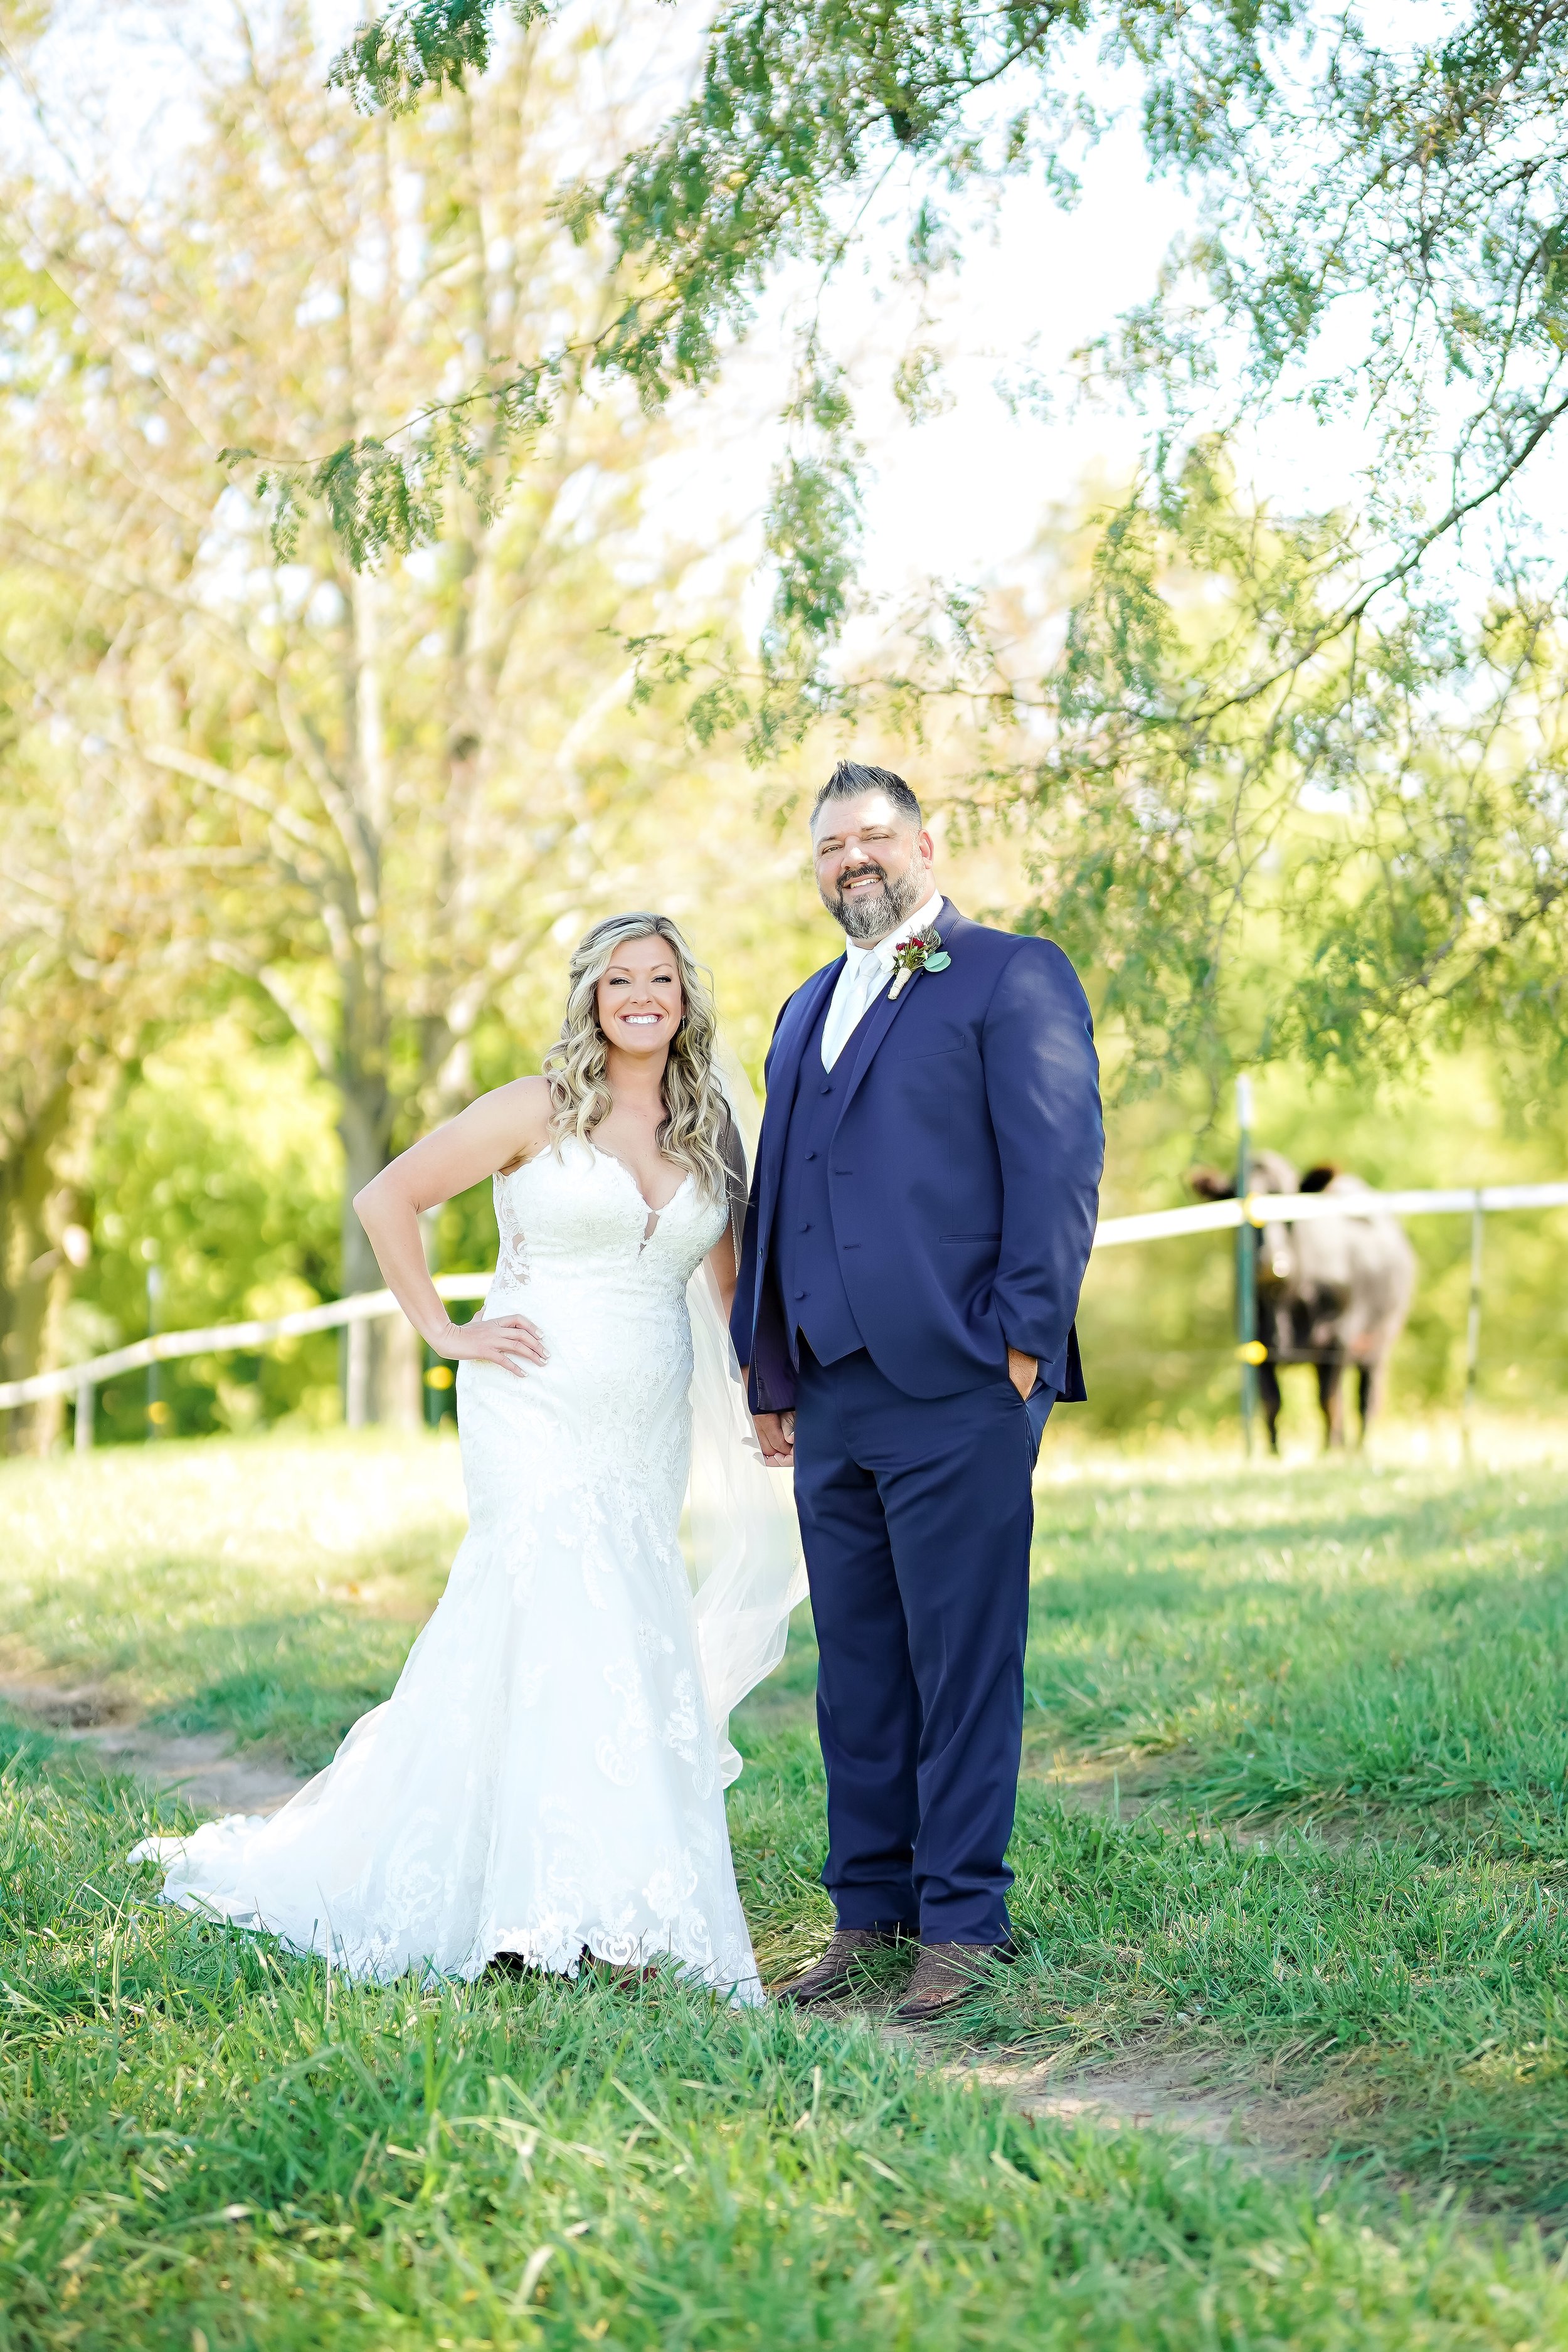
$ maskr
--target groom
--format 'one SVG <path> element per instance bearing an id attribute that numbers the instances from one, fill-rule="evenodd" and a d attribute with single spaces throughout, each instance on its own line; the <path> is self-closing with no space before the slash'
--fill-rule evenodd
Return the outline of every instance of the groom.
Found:
<path id="1" fill-rule="evenodd" d="M 1102 1133 L 1089 1010 L 1070 964 L 1055 945 L 970 922 L 935 887 L 932 843 L 910 785 L 889 771 L 843 761 L 816 798 L 811 838 L 820 896 L 847 935 L 846 953 L 801 986 L 781 1012 L 767 1065 L 767 1099 L 731 1327 L 764 1454 L 794 1473 L 819 1648 L 818 1724 L 828 1783 L 829 1852 L 824 1874 L 838 1923 L 825 1957 L 784 1994 L 805 2004 L 846 1993 L 858 1955 L 917 1936 L 922 1949 L 900 2016 L 923 2021 L 963 2000 L 983 1975 L 976 1953 L 1011 1951 L 1005 1895 L 1021 1741 L 1033 1473 L 1045 1421 L 1057 1399 L 1084 1397 L 1073 1318 L 1095 1225 Z"/>

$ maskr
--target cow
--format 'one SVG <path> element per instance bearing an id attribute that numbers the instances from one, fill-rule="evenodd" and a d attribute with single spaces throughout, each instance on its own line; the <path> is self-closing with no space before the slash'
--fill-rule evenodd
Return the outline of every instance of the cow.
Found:
<path id="1" fill-rule="evenodd" d="M 1298 1361 L 1314 1365 L 1329 1449 L 1346 1444 L 1345 1371 L 1352 1368 L 1359 1377 L 1359 1444 L 1363 1444 L 1385 1398 L 1389 1357 L 1408 1314 L 1417 1266 L 1414 1251 L 1400 1224 L 1385 1214 L 1357 1213 L 1352 1203 L 1372 1190 L 1361 1178 L 1324 1162 L 1300 1176 L 1282 1154 L 1263 1150 L 1251 1158 L 1248 1191 L 1255 1195 L 1322 1192 L 1346 1202 L 1346 1214 L 1298 1221 L 1266 1220 L 1258 1230 L 1256 1255 L 1256 1333 L 1267 1352 L 1257 1372 L 1271 1451 L 1278 1453 L 1281 1400 L 1278 1367 Z M 1201 1197 L 1213 1200 L 1235 1197 L 1235 1180 L 1213 1169 L 1197 1169 L 1188 1181 Z"/>

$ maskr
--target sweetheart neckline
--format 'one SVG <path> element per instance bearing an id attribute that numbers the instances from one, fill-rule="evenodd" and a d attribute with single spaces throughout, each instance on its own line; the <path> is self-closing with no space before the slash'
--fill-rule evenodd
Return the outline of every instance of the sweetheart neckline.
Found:
<path id="1" fill-rule="evenodd" d="M 596 1158 L 613 1165 L 625 1176 L 647 1214 L 656 1220 L 661 1219 L 682 1195 L 694 1180 L 692 1171 L 687 1171 L 675 1191 L 662 1206 L 656 1208 L 647 1199 L 629 1165 L 615 1154 L 594 1143 L 590 1139 L 574 1138 Z M 520 1176 L 547 1155 L 551 1146 L 546 1145 L 542 1150 L 531 1156 L 515 1168 L 501 1173 Z"/>
<path id="2" fill-rule="evenodd" d="M 617 1168 L 627 1180 L 649 1216 L 657 1222 L 674 1205 L 693 1180 L 691 1171 L 688 1171 L 668 1200 L 661 1206 L 657 1207 L 647 1200 L 631 1168 L 616 1155 L 588 1140 L 588 1148 L 595 1156 Z M 645 1241 L 652 1237 L 651 1230 L 645 1236 Z"/>

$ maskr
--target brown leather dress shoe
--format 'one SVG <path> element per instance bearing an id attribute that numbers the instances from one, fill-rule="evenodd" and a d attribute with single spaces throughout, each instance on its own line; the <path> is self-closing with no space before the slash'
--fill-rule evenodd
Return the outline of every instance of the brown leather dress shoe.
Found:
<path id="1" fill-rule="evenodd" d="M 807 2006 L 841 1998 L 853 1989 L 854 1964 L 879 1950 L 890 1948 L 907 1939 L 893 1931 L 836 1928 L 823 1957 L 809 1969 L 778 1991 L 776 1999 L 795 2005 Z"/>
<path id="2" fill-rule="evenodd" d="M 916 1970 L 896 2015 L 900 2021 L 910 2024 L 930 2021 L 952 2011 L 983 1987 L 988 1978 L 991 1948 L 945 1942 L 922 1947 Z"/>

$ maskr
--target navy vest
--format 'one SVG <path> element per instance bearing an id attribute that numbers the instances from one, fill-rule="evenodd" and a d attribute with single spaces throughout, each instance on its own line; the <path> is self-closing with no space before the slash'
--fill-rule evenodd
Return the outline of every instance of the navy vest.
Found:
<path id="1" fill-rule="evenodd" d="M 797 1333 L 803 1332 L 818 1361 L 830 1364 L 865 1347 L 841 1275 L 828 1187 L 829 1147 L 856 1062 L 855 1032 L 842 1049 L 832 1071 L 824 1070 L 821 1058 L 822 1034 L 834 991 L 828 990 L 804 1049 L 784 1150 L 770 1253 L 792 1359 L 798 1365 Z"/>

